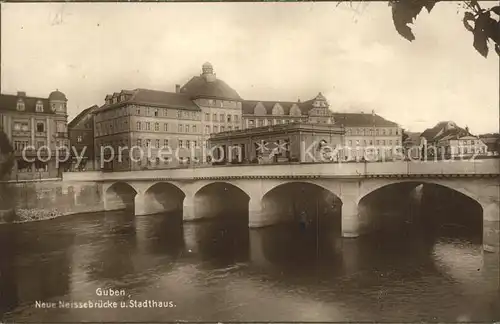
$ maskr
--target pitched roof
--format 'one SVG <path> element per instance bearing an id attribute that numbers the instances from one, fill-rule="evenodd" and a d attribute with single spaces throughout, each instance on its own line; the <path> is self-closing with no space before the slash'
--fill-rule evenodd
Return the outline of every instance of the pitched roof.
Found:
<path id="1" fill-rule="evenodd" d="M 187 95 L 191 98 L 198 98 L 200 97 L 217 99 L 234 100 L 242 100 L 238 93 L 223 81 L 219 79 L 216 79 L 208 83 L 205 78 L 200 76 L 195 76 L 190 79 L 185 85 L 181 87 L 180 92 Z"/>
<path id="2" fill-rule="evenodd" d="M 87 114 L 91 113 L 95 110 L 99 108 L 97 105 L 94 105 L 90 107 L 83 110 L 74 118 L 68 124 L 68 128 L 71 128 L 77 125 Z"/>
<path id="3" fill-rule="evenodd" d="M 106 104 L 100 107 L 98 110 L 105 110 L 112 107 L 116 107 L 125 104 L 123 103 L 132 104 L 139 104 L 160 107 L 173 108 L 187 110 L 199 111 L 201 110 L 190 98 L 187 94 L 145 89 L 135 89 L 129 92 L 133 94 L 128 99 L 112 104 Z M 126 94 L 127 89 L 122 91 Z"/>
<path id="4" fill-rule="evenodd" d="M 444 139 L 452 139 L 461 137 L 466 136 L 474 136 L 467 130 L 457 126 L 454 122 L 448 121 L 442 121 L 437 124 L 432 128 L 427 129 L 420 135 L 428 141 L 438 141 Z"/>
<path id="5" fill-rule="evenodd" d="M 41 100 L 43 107 L 43 113 L 50 114 L 55 114 L 50 108 L 49 102 L 47 98 L 33 97 L 24 96 L 20 97 L 17 95 L 4 94 L 0 94 L 0 111 L 15 111 L 19 113 L 37 113 L 36 109 L 36 103 Z M 25 111 L 17 111 L 17 102 L 19 98 L 23 99 L 25 106 Z M 38 112 L 38 113 L 42 113 L 42 112 Z"/>
<path id="6" fill-rule="evenodd" d="M 385 126 L 390 127 L 390 126 L 394 127 L 399 125 L 397 123 L 387 120 L 380 116 L 376 114 L 352 113 L 335 113 L 334 111 L 333 115 L 335 122 L 335 124 L 339 124 L 345 127 L 368 127 L 372 126 L 379 127 Z"/>

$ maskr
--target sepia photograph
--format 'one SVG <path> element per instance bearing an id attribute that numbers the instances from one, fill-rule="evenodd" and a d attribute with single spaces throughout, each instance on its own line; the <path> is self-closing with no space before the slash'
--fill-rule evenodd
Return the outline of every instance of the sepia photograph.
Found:
<path id="1" fill-rule="evenodd" d="M 500 322 L 500 101 L 499 96 L 500 6 L 497 1 L 389 0 L 385 1 L 265 2 L 1 2 L 0 92 L 0 323 L 57 323 L 102 322 L 117 323 L 230 322 L 374 322 L 413 323 Z"/>

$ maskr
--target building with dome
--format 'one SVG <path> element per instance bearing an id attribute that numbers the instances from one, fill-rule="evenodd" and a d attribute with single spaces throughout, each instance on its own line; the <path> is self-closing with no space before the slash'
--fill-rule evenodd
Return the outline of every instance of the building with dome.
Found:
<path id="1" fill-rule="evenodd" d="M 16 162 L 8 180 L 26 180 L 56 178 L 59 174 L 59 168 L 56 162 L 56 151 L 57 147 L 69 146 L 69 141 L 67 129 L 67 98 L 61 91 L 55 90 L 46 97 L 32 97 L 21 91 L 16 94 L 0 94 L 0 130 L 4 131 L 15 150 Z"/>
<path id="2" fill-rule="evenodd" d="M 310 133 L 312 137 L 307 141 L 322 140 L 330 144 L 339 143 L 356 147 L 372 145 L 401 145 L 401 128 L 396 124 L 374 114 L 345 114 L 332 112 L 325 96 L 321 92 L 309 100 L 296 102 L 245 100 L 225 82 L 217 77 L 213 65 L 206 61 L 202 66 L 200 75 L 194 76 L 183 85 L 176 85 L 174 92 L 145 89 L 123 90 L 106 95 L 103 105 L 93 111 L 95 126 L 96 165 L 110 171 L 150 169 L 175 167 L 197 163 L 207 163 L 205 151 L 212 145 L 228 145 L 234 141 L 234 136 L 238 137 L 239 144 L 245 144 L 246 160 L 255 157 L 254 145 L 247 139 L 241 139 L 246 134 L 254 139 L 257 133 L 266 134 L 267 140 L 274 141 L 268 135 L 272 133 L 281 140 L 291 140 L 279 132 Z M 144 152 L 151 152 L 139 159 L 139 149 L 127 150 L 137 146 Z M 157 155 L 161 154 L 173 158 L 162 161 Z M 100 156 L 101 149 L 106 156 Z M 295 124 L 288 129 L 288 124 Z M 212 144 L 207 144 L 210 138 Z M 119 148 L 123 149 L 119 155 Z"/>

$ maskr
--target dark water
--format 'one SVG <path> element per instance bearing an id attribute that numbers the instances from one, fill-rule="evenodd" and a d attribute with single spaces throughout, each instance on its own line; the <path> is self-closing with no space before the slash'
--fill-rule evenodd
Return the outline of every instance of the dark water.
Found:
<path id="1" fill-rule="evenodd" d="M 482 253 L 480 243 L 472 236 L 450 238 L 440 232 L 406 228 L 357 239 L 341 239 L 331 232 L 312 228 L 302 231 L 294 224 L 249 231 L 244 220 L 220 220 L 182 224 L 178 215 L 165 215 L 134 217 L 123 212 L 109 213 L 71 216 L 42 222 L 0 227 L 1 252 L 0 261 L 0 309 L 3 321 L 41 322 L 94 321 L 312 321 L 499 321 L 500 315 L 497 255 Z M 117 309 L 36 308 L 36 301 L 49 302 L 69 301 L 83 302 L 109 300 L 117 301 Z M 168 308 L 124 308 L 119 302 L 130 305 L 128 300 L 172 302 Z M 96 295 L 96 288 L 110 288 L 126 290 L 126 297 L 101 297 Z"/>

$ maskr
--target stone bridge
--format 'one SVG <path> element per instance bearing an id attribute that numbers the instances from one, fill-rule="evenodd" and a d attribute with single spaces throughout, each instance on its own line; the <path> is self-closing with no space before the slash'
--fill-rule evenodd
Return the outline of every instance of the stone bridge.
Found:
<path id="1" fill-rule="evenodd" d="M 92 181 L 101 182 L 105 210 L 133 208 L 136 215 L 143 215 L 182 210 L 184 221 L 212 217 L 222 213 L 247 214 L 249 227 L 263 227 L 291 219 L 303 208 L 315 209 L 317 213 L 327 213 L 340 212 L 340 228 L 344 237 L 355 237 L 374 230 L 381 224 L 366 212 L 365 203 L 372 194 L 384 192 L 398 201 L 408 202 L 406 198 L 415 192 L 415 188 L 422 184 L 448 189 L 456 194 L 453 199 L 469 201 L 481 210 L 483 217 L 483 240 L 486 249 L 498 251 L 500 210 L 499 205 L 499 190 L 500 160 L 494 159 L 468 161 L 353 163 L 299 164 L 274 165 L 231 166 L 116 172 L 96 172 L 64 173 L 64 182 Z"/>

